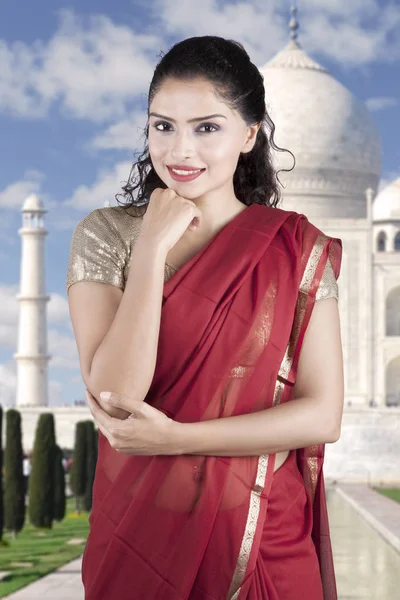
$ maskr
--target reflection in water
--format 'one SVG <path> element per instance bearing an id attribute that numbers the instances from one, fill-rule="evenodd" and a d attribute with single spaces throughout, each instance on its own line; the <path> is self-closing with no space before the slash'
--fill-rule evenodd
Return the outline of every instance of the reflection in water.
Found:
<path id="1" fill-rule="evenodd" d="M 334 489 L 328 487 L 327 491 L 328 509 L 334 558 L 339 600 L 400 600 L 400 554 L 385 541 Z"/>

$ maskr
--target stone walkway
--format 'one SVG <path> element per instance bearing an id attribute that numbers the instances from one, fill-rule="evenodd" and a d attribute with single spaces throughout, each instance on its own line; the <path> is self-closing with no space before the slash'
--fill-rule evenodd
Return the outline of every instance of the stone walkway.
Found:
<path id="1" fill-rule="evenodd" d="M 338 489 L 343 498 L 349 502 L 364 518 L 382 536 L 400 553 L 400 504 L 376 492 L 372 489 L 364 485 L 358 484 L 341 484 Z"/>
<path id="2" fill-rule="evenodd" d="M 342 484 L 334 488 L 328 488 L 327 496 L 339 600 L 400 600 L 400 505 L 376 493 L 365 485 L 353 484 Z M 81 559 L 77 559 L 49 575 L 8 596 L 6 600 L 84 600 L 84 594 L 80 576 Z"/>
<path id="3" fill-rule="evenodd" d="M 334 490 L 328 490 L 328 507 L 339 600 L 400 600 L 400 554 L 397 550 L 400 530 L 400 505 L 370 489 L 365 485 L 342 484 Z"/>
<path id="4" fill-rule="evenodd" d="M 84 600 L 84 592 L 81 580 L 81 557 L 65 565 L 56 571 L 42 578 L 3 599 L 12 600 Z"/>

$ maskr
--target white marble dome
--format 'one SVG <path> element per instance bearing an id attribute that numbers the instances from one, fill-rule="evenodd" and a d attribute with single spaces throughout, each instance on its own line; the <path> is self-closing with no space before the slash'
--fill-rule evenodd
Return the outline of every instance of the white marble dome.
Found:
<path id="1" fill-rule="evenodd" d="M 400 220 L 400 177 L 399 177 L 383 189 L 376 197 L 373 203 L 373 221 L 390 220 Z"/>
<path id="2" fill-rule="evenodd" d="M 297 166 L 289 173 L 280 172 L 279 177 L 286 187 L 283 191 L 283 208 L 296 210 L 315 217 L 362 217 L 366 215 L 365 190 L 370 187 L 377 190 L 381 169 L 381 146 L 380 135 L 370 114 L 364 104 L 329 74 L 327 70 L 308 56 L 296 40 L 292 39 L 287 46 L 260 69 L 264 79 L 267 109 L 276 127 L 274 138 L 277 145 L 294 153 Z M 276 152 L 273 157 L 278 167 L 291 168 L 294 160 L 289 153 Z"/>
<path id="3" fill-rule="evenodd" d="M 30 194 L 26 199 L 21 210 L 23 211 L 21 212 L 47 212 L 45 208 L 43 203 L 36 194 Z"/>

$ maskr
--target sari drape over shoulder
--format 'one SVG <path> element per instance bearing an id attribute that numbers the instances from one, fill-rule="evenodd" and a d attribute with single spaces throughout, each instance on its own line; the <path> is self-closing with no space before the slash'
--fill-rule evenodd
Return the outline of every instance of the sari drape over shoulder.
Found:
<path id="1" fill-rule="evenodd" d="M 179 422 L 193 422 L 222 418 L 263 410 L 291 400 L 302 342 L 313 308 L 316 294 L 326 263 L 330 260 L 336 279 L 340 271 L 342 244 L 340 239 L 329 237 L 309 222 L 305 215 L 253 203 L 233 219 L 198 253 L 164 284 L 162 312 L 156 366 L 153 380 L 145 400 Z M 256 581 L 261 577 L 257 563 L 267 529 L 275 455 L 240 457 L 183 455 L 171 456 L 128 456 L 118 453 L 99 431 L 99 450 L 93 492 L 93 507 L 90 516 L 90 532 L 83 557 L 82 574 L 86 600 L 188 600 L 283 600 L 267 584 Z M 337 600 L 323 476 L 324 445 L 292 451 L 289 459 L 294 461 L 311 506 L 312 540 L 315 546 L 325 600 Z"/>

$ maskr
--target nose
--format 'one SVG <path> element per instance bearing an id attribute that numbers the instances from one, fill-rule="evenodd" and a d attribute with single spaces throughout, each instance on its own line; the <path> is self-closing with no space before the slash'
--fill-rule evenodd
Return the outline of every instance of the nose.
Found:
<path id="1" fill-rule="evenodd" d="M 171 157 L 178 162 L 182 159 L 190 159 L 193 155 L 193 141 L 189 133 L 181 132 L 183 133 L 176 133 L 171 139 Z"/>

